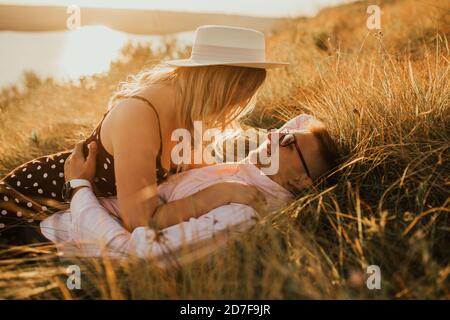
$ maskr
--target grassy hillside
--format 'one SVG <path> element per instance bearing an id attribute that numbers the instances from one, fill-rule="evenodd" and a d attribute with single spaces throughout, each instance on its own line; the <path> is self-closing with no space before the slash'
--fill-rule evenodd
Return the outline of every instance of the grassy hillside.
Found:
<path id="1" fill-rule="evenodd" d="M 65 269 L 46 257 L 34 261 L 12 260 L 0 262 L 0 297 L 27 297 L 176 298 L 376 298 L 450 298 L 450 235 L 449 201 L 450 157 L 449 8 L 441 1 L 398 1 L 379 1 L 382 11 L 381 30 L 368 30 L 366 26 L 368 1 L 323 10 L 316 18 L 290 20 L 268 39 L 268 58 L 291 61 L 290 68 L 270 71 L 254 112 L 248 120 L 248 124 L 269 128 L 299 113 L 311 113 L 326 123 L 347 156 L 341 181 L 335 188 L 305 194 L 290 206 L 265 218 L 250 232 L 211 258 L 166 271 L 161 270 L 147 262 L 136 262 L 123 269 L 108 260 L 79 261 L 92 275 L 82 294 L 76 295 L 65 288 Z M 108 74 L 80 79 L 77 83 L 56 84 L 51 80 L 42 82 L 30 73 L 25 77 L 27 92 L 19 93 L 13 89 L 2 92 L 0 99 L 0 174 L 4 174 L 16 166 L 37 156 L 72 147 L 73 143 L 89 133 L 104 111 L 109 96 L 121 80 L 157 59 L 178 55 L 187 56 L 189 51 L 174 53 L 173 43 L 168 43 L 164 52 L 150 52 L 147 48 L 130 46 L 124 49 L 125 60 L 113 64 Z M 382 290 L 368 290 L 365 283 L 366 266 L 379 265 L 382 276 Z"/>

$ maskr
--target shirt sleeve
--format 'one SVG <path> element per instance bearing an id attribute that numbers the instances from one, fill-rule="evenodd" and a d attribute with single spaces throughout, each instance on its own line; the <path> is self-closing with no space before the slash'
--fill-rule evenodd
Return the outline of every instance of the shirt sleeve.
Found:
<path id="1" fill-rule="evenodd" d="M 251 207 L 239 204 L 231 204 L 217 208 L 198 218 L 192 218 L 188 221 L 172 226 L 157 232 L 146 227 L 138 227 L 131 233 L 126 230 L 117 219 L 111 216 L 106 209 L 102 206 L 89 188 L 82 188 L 73 196 L 70 209 L 72 217 L 69 231 L 73 240 L 77 242 L 78 247 L 91 256 L 99 256 L 106 251 L 108 255 L 117 256 L 127 256 L 131 255 L 143 258 L 157 258 L 159 262 L 168 263 L 176 256 L 178 261 L 185 261 L 200 258 L 214 251 L 226 243 L 231 237 L 248 229 L 255 221 L 256 213 Z"/>
<path id="2" fill-rule="evenodd" d="M 82 188 L 74 195 L 70 203 L 71 223 L 69 229 L 70 237 L 85 254 L 96 256 L 102 255 L 102 251 L 106 250 L 110 253 L 122 254 L 131 250 L 130 245 L 130 234 L 126 229 L 122 227 L 118 219 L 111 215 L 100 203 L 90 188 Z"/>

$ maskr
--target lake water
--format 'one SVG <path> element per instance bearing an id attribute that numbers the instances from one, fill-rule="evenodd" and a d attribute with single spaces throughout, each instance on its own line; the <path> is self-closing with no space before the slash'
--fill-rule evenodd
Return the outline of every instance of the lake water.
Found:
<path id="1" fill-rule="evenodd" d="M 119 57 L 120 50 L 127 42 L 148 44 L 153 50 L 161 47 L 163 36 L 150 36 L 134 35 L 113 30 L 103 26 L 92 26 L 73 31 L 45 32 L 26 32 L 0 31 L 0 87 L 7 86 L 20 83 L 24 71 L 31 71 L 42 77 L 51 76 L 61 80 L 75 79 L 83 75 L 89 75 L 107 71 L 111 62 Z M 192 43 L 195 32 L 184 32 L 172 35 L 178 42 L 181 47 Z"/>

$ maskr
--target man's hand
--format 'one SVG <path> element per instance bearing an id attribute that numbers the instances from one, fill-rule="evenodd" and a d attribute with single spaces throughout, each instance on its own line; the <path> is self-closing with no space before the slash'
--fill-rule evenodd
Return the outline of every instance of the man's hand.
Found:
<path id="1" fill-rule="evenodd" d="M 95 142 L 91 142 L 88 146 L 89 152 L 86 160 L 84 157 L 83 152 L 83 142 L 76 143 L 76 145 L 72 153 L 66 160 L 64 166 L 64 176 L 66 182 L 73 179 L 84 179 L 90 181 L 92 185 L 96 170 L 96 164 L 97 146 Z"/>

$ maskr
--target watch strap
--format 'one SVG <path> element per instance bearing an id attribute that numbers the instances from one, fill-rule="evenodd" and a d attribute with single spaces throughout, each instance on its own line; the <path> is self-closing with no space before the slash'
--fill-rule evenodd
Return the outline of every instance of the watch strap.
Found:
<path id="1" fill-rule="evenodd" d="M 73 179 L 69 181 L 70 185 L 72 189 L 83 186 L 86 186 L 92 189 L 92 185 L 91 184 L 88 180 L 84 179 Z"/>

